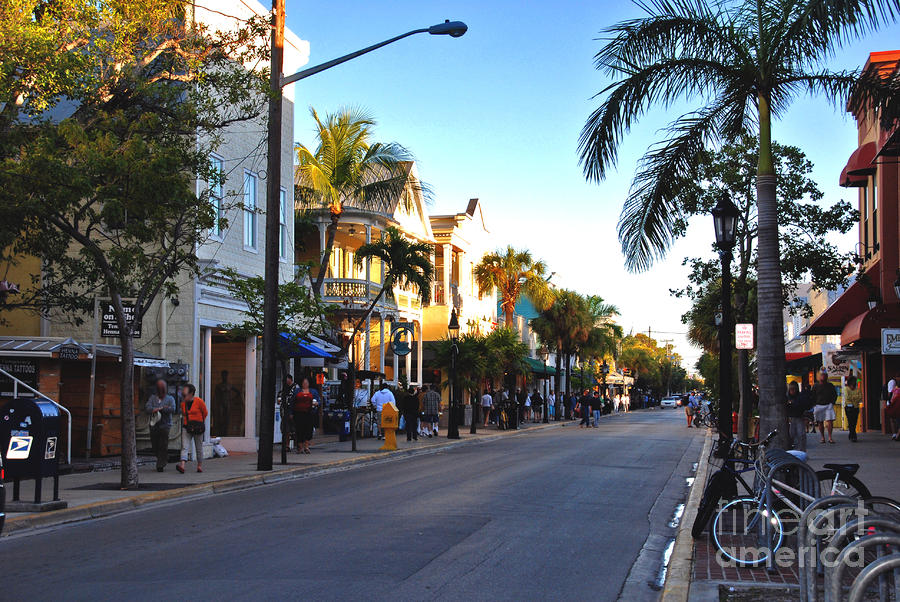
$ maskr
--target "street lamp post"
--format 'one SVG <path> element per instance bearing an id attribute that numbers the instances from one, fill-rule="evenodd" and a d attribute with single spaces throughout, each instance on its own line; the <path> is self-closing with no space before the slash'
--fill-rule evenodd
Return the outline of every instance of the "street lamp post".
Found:
<path id="1" fill-rule="evenodd" d="M 543 417 L 542 422 L 546 424 L 549 423 L 549 397 L 547 373 L 547 360 L 549 356 L 549 350 L 546 346 L 542 346 L 539 351 L 540 356 L 543 362 L 544 371 L 543 375 L 544 379 L 544 396 Z"/>
<path id="2" fill-rule="evenodd" d="M 457 366 L 459 326 L 458 318 L 455 308 L 451 313 L 450 321 L 448 325 L 448 335 L 451 345 L 449 388 L 450 397 L 449 404 L 448 431 L 447 439 L 460 439 L 459 435 L 456 392 Z"/>
<path id="3" fill-rule="evenodd" d="M 280 280 L 279 273 L 279 221 L 277 217 L 280 213 L 282 124 L 282 91 L 283 87 L 404 38 L 417 34 L 446 35 L 456 38 L 466 34 L 467 26 L 459 21 L 448 21 L 425 28 L 416 29 L 319 65 L 301 71 L 283 78 L 285 11 L 285 0 L 272 0 L 272 25 L 270 90 L 268 107 L 267 156 L 267 176 L 265 262 L 264 319 L 262 342 L 262 376 L 258 458 L 257 470 L 271 470 L 273 461 L 274 431 L 274 403 L 276 392 L 278 284 Z"/>
<path id="4" fill-rule="evenodd" d="M 727 194 L 723 194 L 712 211 L 717 249 L 720 257 L 722 274 L 721 283 L 721 320 L 719 326 L 720 364 L 720 395 L 718 425 L 720 440 L 730 439 L 732 431 L 732 348 L 731 332 L 733 323 L 731 301 L 731 271 L 732 252 L 735 242 L 737 221 L 739 212 Z"/>

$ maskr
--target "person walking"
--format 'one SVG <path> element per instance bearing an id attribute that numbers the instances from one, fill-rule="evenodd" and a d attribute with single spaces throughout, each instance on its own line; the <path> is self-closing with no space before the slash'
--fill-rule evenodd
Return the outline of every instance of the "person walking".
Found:
<path id="1" fill-rule="evenodd" d="M 580 412 L 581 420 L 579 424 L 579 428 L 590 428 L 591 424 L 591 404 L 592 400 L 588 390 L 584 390 L 582 395 L 577 402 L 576 409 Z"/>
<path id="2" fill-rule="evenodd" d="M 837 398 L 835 387 L 829 382 L 827 373 L 823 370 L 818 375 L 818 379 L 811 392 L 815 405 L 813 409 L 813 416 L 818 428 L 821 438 L 820 443 L 826 443 L 825 436 L 826 430 L 828 435 L 828 443 L 833 444 L 835 443 L 832 436 L 833 426 L 833 422 L 836 416 L 834 408 L 834 404 Z"/>
<path id="3" fill-rule="evenodd" d="M 197 472 L 202 474 L 203 448 L 203 441 L 206 429 L 205 421 L 208 415 L 208 411 L 205 402 L 200 398 L 195 396 L 196 389 L 193 384 L 188 383 L 183 386 L 181 410 L 182 416 L 182 447 L 180 461 L 176 466 L 176 470 L 180 473 L 185 474 L 185 465 L 188 460 L 193 442 L 194 453 L 193 457 L 197 464 Z"/>
<path id="4" fill-rule="evenodd" d="M 295 382 L 291 374 L 285 375 L 285 382 L 279 397 L 279 404 L 281 419 L 282 445 L 286 446 L 290 449 L 289 442 L 294 436 L 295 430 L 293 422 L 292 412 L 293 400 L 299 387 Z"/>
<path id="5" fill-rule="evenodd" d="M 491 411 L 493 403 L 493 398 L 491 392 L 486 390 L 481 399 L 481 404 L 483 415 L 484 415 L 483 426 L 487 427 L 490 419 Z"/>
<path id="6" fill-rule="evenodd" d="M 855 375 L 851 374 L 846 379 L 846 384 L 847 388 L 843 397 L 844 412 L 847 418 L 848 426 L 848 434 L 850 442 L 857 442 L 857 434 L 856 429 L 862 402 L 861 392 L 858 387 L 858 382 Z"/>
<path id="7" fill-rule="evenodd" d="M 684 408 L 687 422 L 687 428 L 692 428 L 692 423 L 695 410 L 697 409 L 698 403 L 694 394 L 692 394 L 687 397 L 687 401 Z"/>
<path id="8" fill-rule="evenodd" d="M 801 395 L 800 387 L 796 381 L 792 381 L 788 387 L 787 406 L 786 406 L 789 423 L 789 433 L 791 442 L 794 449 L 805 452 L 807 448 L 807 438 L 806 419 L 805 415 L 808 408 L 806 404 L 808 396 Z"/>
<path id="9" fill-rule="evenodd" d="M 531 398 L 531 405 L 533 422 L 540 422 L 543 417 L 543 408 L 544 402 L 542 397 L 537 388 L 534 388 Z"/>
<path id="10" fill-rule="evenodd" d="M 423 421 L 428 431 L 427 437 L 438 436 L 438 425 L 441 402 L 441 396 L 437 389 L 437 385 L 431 384 L 424 396 L 424 417 Z"/>
<path id="11" fill-rule="evenodd" d="M 310 454 L 310 442 L 312 437 L 314 417 L 317 412 L 319 403 L 319 395 L 317 390 L 310 388 L 310 380 L 305 376 L 300 382 L 300 386 L 294 397 L 292 407 L 293 420 L 295 426 L 298 449 L 298 453 Z"/>
<path id="12" fill-rule="evenodd" d="M 416 394 L 416 390 L 411 386 L 407 391 L 398 393 L 401 397 L 399 410 L 404 419 L 405 425 L 406 440 L 410 441 L 414 440 L 418 442 L 419 401 Z"/>
<path id="13" fill-rule="evenodd" d="M 384 436 L 380 429 L 382 412 L 384 404 L 389 403 L 397 404 L 395 398 L 388 386 L 388 384 L 383 382 L 379 391 L 372 395 L 371 401 L 374 406 L 376 419 L 372 429 L 377 433 L 377 440 L 383 440 Z"/>
<path id="14" fill-rule="evenodd" d="M 599 423 L 604 410 L 605 399 L 601 397 L 598 391 L 595 391 L 591 400 L 591 408 L 594 420 L 593 428 L 599 428 Z"/>
<path id="15" fill-rule="evenodd" d="M 167 462 L 169 432 L 172 424 L 172 416 L 176 411 L 176 405 L 174 397 L 168 393 L 168 386 L 165 380 L 159 378 L 155 385 L 155 392 L 149 398 L 145 405 L 145 410 L 150 416 L 150 434 L 151 444 L 156 460 L 156 468 L 157 472 L 163 472 Z"/>

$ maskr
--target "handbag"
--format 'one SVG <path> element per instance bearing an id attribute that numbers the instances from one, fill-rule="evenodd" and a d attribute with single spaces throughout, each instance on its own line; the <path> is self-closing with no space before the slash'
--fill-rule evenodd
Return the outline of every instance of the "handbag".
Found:
<path id="1" fill-rule="evenodd" d="M 194 435 L 204 434 L 205 430 L 205 423 L 202 421 L 190 420 L 189 418 L 186 422 L 185 429 L 189 434 Z M 185 412 L 185 418 L 188 415 L 193 404 L 193 399 L 190 405 L 184 404 Z"/>

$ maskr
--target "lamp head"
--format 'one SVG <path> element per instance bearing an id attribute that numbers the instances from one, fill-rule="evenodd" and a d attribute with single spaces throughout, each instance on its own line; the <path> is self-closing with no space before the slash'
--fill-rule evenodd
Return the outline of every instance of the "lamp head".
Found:
<path id="1" fill-rule="evenodd" d="M 720 197 L 716 205 L 711 211 L 713 216 L 717 248 L 723 251 L 730 252 L 734 247 L 736 236 L 736 228 L 739 211 L 732 201 L 727 193 L 723 193 Z"/>
<path id="2" fill-rule="evenodd" d="M 459 332 L 460 328 L 457 313 L 454 308 L 451 313 L 450 320 L 448 326 L 448 332 L 450 340 L 454 341 L 454 342 L 458 340 Z"/>
<path id="3" fill-rule="evenodd" d="M 449 35 L 452 37 L 457 38 L 463 36 L 467 31 L 467 25 L 460 21 L 453 21 L 445 20 L 445 22 L 440 24 L 434 25 L 428 28 L 428 33 L 432 35 Z"/>

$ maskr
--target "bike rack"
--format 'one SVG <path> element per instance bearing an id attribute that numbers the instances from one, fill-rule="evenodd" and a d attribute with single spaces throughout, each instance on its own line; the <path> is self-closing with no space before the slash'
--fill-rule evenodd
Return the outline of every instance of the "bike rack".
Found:
<path id="1" fill-rule="evenodd" d="M 865 598 L 867 590 L 872 581 L 889 571 L 893 571 L 895 588 L 894 599 L 900 599 L 900 587 L 897 586 L 900 581 L 900 552 L 883 557 L 867 566 L 857 577 L 850 590 L 849 597 L 849 602 L 862 602 Z M 881 600 L 885 600 L 885 592 L 882 592 Z"/>
<path id="2" fill-rule="evenodd" d="M 825 496 L 817 499 L 806 508 L 801 516 L 798 532 L 799 564 L 799 577 L 802 602 L 818 602 L 818 591 L 816 585 L 816 570 L 819 564 L 819 538 L 817 534 L 826 520 L 841 509 L 858 507 L 858 500 L 845 496 Z"/>
<path id="3" fill-rule="evenodd" d="M 850 555 L 855 553 L 864 554 L 867 548 L 875 547 L 879 559 L 884 557 L 884 545 L 900 546 L 900 533 L 894 533 L 877 533 L 865 536 L 851 542 L 843 548 L 836 558 L 834 567 L 826 577 L 824 585 L 826 602 L 836 602 L 840 600 L 841 590 L 841 581 L 845 570 L 848 566 Z M 885 582 L 881 578 L 880 588 L 882 594 L 886 593 Z M 894 524 L 895 528 L 900 529 L 900 525 Z M 886 599 L 883 594 L 880 599 Z M 892 521 L 884 521 L 889 523 Z"/>

